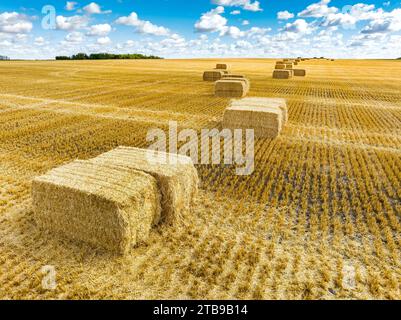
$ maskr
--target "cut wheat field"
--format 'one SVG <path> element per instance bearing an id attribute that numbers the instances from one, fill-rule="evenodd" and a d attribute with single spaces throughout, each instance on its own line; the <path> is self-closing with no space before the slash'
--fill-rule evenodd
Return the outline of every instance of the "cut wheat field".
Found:
<path id="1" fill-rule="evenodd" d="M 401 299 L 401 61 L 368 60 L 306 61 L 300 65 L 307 70 L 307 77 L 284 80 L 272 80 L 275 59 L 231 59 L 232 72 L 246 74 L 251 82 L 250 96 L 286 98 L 290 118 L 278 139 L 259 139 L 255 145 L 255 172 L 249 176 L 236 176 L 233 168 L 221 165 L 196 165 L 200 181 L 200 193 L 192 212 L 172 226 L 162 225 L 151 232 L 149 243 L 137 247 L 126 257 L 116 256 L 39 231 L 34 221 L 30 192 L 32 179 L 58 166 L 76 159 L 88 159 L 119 146 L 147 147 L 146 134 L 152 128 L 166 129 L 169 121 L 177 121 L 180 128 L 218 128 L 229 99 L 213 97 L 213 83 L 202 81 L 202 71 L 211 69 L 220 60 L 188 60 L 25 62 L 3 62 L 0 67 L 0 299 Z M 57 273 L 57 289 L 43 290 L 41 267 L 53 265 Z"/>

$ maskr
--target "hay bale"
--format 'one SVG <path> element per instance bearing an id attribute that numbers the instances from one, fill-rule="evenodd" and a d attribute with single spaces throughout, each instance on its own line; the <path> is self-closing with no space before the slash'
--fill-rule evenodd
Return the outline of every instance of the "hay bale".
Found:
<path id="1" fill-rule="evenodd" d="M 226 80 L 220 80 L 215 83 L 215 96 L 220 97 L 243 97 L 247 94 L 248 90 L 246 83 L 242 81 L 237 81 L 241 79 L 236 79 L 228 80 L 224 79 Z"/>
<path id="2" fill-rule="evenodd" d="M 291 70 L 274 70 L 273 73 L 273 78 L 276 79 L 288 79 L 292 77 L 292 73 Z"/>
<path id="3" fill-rule="evenodd" d="M 286 69 L 293 69 L 293 63 L 286 63 L 285 65 Z"/>
<path id="4" fill-rule="evenodd" d="M 228 70 L 226 69 L 228 69 L 228 65 L 227 64 L 219 63 L 220 64 L 216 64 L 216 69 Z"/>
<path id="5" fill-rule="evenodd" d="M 274 138 L 279 135 L 282 127 L 282 113 L 280 109 L 276 107 L 263 106 L 257 105 L 258 106 L 240 105 L 233 104 L 225 110 L 223 121 L 223 128 L 232 129 L 230 130 L 240 129 L 244 130 L 249 129 L 253 129 L 256 138 Z"/>
<path id="6" fill-rule="evenodd" d="M 292 64 L 297 65 L 298 65 L 298 61 L 297 63 L 296 61 Z"/>
<path id="7" fill-rule="evenodd" d="M 86 161 L 76 161 L 52 170 L 42 176 L 35 178 L 32 183 L 32 198 L 36 221 L 40 228 L 73 240 L 77 240 L 121 254 L 127 253 L 132 246 L 147 240 L 150 230 L 161 211 L 160 198 L 156 180 L 152 176 L 142 172 L 121 167 L 96 164 Z"/>
<path id="8" fill-rule="evenodd" d="M 281 98 L 273 98 L 253 97 L 247 97 L 245 98 L 232 100 L 230 106 L 232 107 L 236 106 L 253 107 L 257 106 L 264 107 L 278 108 L 277 109 L 281 110 L 282 116 L 282 125 L 284 125 L 288 120 L 288 112 L 286 100 Z"/>
<path id="9" fill-rule="evenodd" d="M 306 70 L 304 69 L 293 69 L 294 76 L 306 76 Z"/>
<path id="10" fill-rule="evenodd" d="M 278 70 L 282 69 L 286 69 L 286 65 L 284 64 L 276 64 L 275 69 L 280 69 Z"/>
<path id="11" fill-rule="evenodd" d="M 213 81 L 213 82 L 221 79 L 223 74 L 223 72 L 218 70 L 212 70 L 210 71 L 205 71 L 203 75 L 203 80 L 206 81 Z"/>
<path id="12" fill-rule="evenodd" d="M 246 92 L 247 94 L 250 88 L 250 82 L 247 78 L 243 78 L 227 77 L 223 77 L 223 80 L 227 80 L 238 81 L 244 82 L 246 86 Z"/>
<path id="13" fill-rule="evenodd" d="M 191 158 L 184 156 L 170 153 L 158 152 L 157 155 L 160 159 L 166 159 L 166 161 L 150 161 L 150 154 L 154 153 L 149 150 L 130 147 L 118 147 L 89 161 L 100 164 L 109 164 L 142 171 L 154 177 L 158 184 L 162 199 L 162 210 L 160 220 L 166 223 L 171 224 L 178 219 L 183 219 L 192 206 L 198 191 L 198 175 Z"/>
<path id="14" fill-rule="evenodd" d="M 284 65 L 287 63 L 283 61 L 278 61 L 277 60 L 276 65 Z"/>

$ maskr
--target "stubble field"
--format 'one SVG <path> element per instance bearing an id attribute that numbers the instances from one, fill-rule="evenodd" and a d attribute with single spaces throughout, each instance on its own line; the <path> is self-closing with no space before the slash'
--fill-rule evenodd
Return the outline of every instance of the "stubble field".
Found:
<path id="1" fill-rule="evenodd" d="M 122 258 L 40 232 L 34 222 L 30 196 L 30 185 L 32 178 L 66 162 L 93 157 L 120 145 L 146 147 L 146 132 L 152 128 L 167 129 L 168 121 L 177 121 L 180 128 L 218 128 L 229 99 L 213 97 L 213 83 L 202 82 L 202 72 L 212 68 L 217 61 L 211 60 L 16 62 L 0 62 L 0 299 L 31 299 L 174 299 L 178 298 L 217 299 L 401 299 L 401 62 L 350 60 L 302 62 L 301 67 L 307 69 L 308 77 L 274 81 L 271 76 L 275 60 L 229 60 L 233 72 L 246 74 L 251 81 L 250 96 L 287 98 L 290 121 L 276 140 L 257 140 L 255 147 L 255 172 L 250 176 L 236 177 L 234 168 L 216 165 L 197 165 L 201 191 L 195 207 L 188 217 L 172 227 L 162 225 L 153 231 L 148 244 L 134 248 L 128 257 Z M 41 267 L 53 265 L 57 273 L 57 289 L 43 290 Z"/>

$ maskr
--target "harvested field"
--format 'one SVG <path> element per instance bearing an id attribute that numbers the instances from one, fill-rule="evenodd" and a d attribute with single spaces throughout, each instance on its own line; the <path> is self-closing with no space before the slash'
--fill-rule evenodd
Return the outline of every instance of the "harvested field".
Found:
<path id="1" fill-rule="evenodd" d="M 218 127 L 231 98 L 214 97 L 212 83 L 203 81 L 201 75 L 221 60 L 200 60 L 19 62 L 5 61 L 0 64 L 0 293 L 1 299 L 175 299 L 179 298 L 220 299 L 401 299 L 401 62 L 389 60 L 308 60 L 300 64 L 308 73 L 307 78 L 295 77 L 289 81 L 277 81 L 271 74 L 277 59 L 228 59 L 234 73 L 245 74 L 252 84 L 248 97 L 286 98 L 288 110 L 288 122 L 276 139 L 258 139 L 255 144 L 255 172 L 249 176 L 236 176 L 234 168 L 222 165 L 196 165 L 200 182 L 200 189 L 192 210 L 174 225 L 160 224 L 150 232 L 146 245 L 134 247 L 129 256 L 118 257 L 75 241 L 61 239 L 38 229 L 31 197 L 31 183 L 34 178 L 75 159 L 89 159 L 120 146 L 146 148 L 146 132 L 153 127 L 167 129 L 168 121 L 177 121 L 180 128 L 202 129 Z M 57 289 L 43 290 L 41 267 L 53 265 L 57 272 Z"/>

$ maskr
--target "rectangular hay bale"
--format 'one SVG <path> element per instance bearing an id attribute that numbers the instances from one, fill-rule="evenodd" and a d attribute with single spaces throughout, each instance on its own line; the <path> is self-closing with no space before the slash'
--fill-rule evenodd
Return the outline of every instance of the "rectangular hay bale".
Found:
<path id="1" fill-rule="evenodd" d="M 220 64 L 216 64 L 216 69 L 221 69 L 226 70 L 228 69 L 228 65 L 223 63 L 218 63 Z"/>
<path id="2" fill-rule="evenodd" d="M 156 181 L 152 176 L 140 171 L 109 165 L 96 164 L 86 161 L 76 161 L 54 169 L 42 176 L 35 178 L 32 183 L 32 197 L 35 219 L 40 228 L 73 240 L 77 240 L 121 254 L 127 253 L 132 246 L 138 243 L 146 241 L 151 229 L 161 212 L 160 197 Z"/>
<path id="3" fill-rule="evenodd" d="M 153 151 L 145 149 L 130 147 L 119 147 L 90 160 L 92 163 L 107 164 L 111 164 L 145 172 L 155 178 L 158 184 L 162 199 L 162 211 L 160 220 L 166 223 L 171 224 L 178 220 L 183 219 L 194 203 L 198 190 L 199 179 L 191 158 L 181 155 L 162 152 L 158 152 L 156 159 L 152 159 Z"/>
<path id="4" fill-rule="evenodd" d="M 275 69 L 286 69 L 286 65 L 284 64 L 276 64 Z"/>
<path id="5" fill-rule="evenodd" d="M 246 105 L 232 105 L 225 110 L 222 124 L 224 129 L 225 128 L 233 130 L 238 129 L 246 130 L 247 129 L 253 129 L 256 138 L 274 138 L 279 135 L 282 127 L 282 113 L 279 108 L 256 105 L 252 106 Z"/>
<path id="6" fill-rule="evenodd" d="M 244 97 L 247 93 L 248 91 L 247 84 L 239 79 L 236 79 L 232 80 L 220 80 L 215 83 L 215 96 L 220 97 Z"/>
<path id="7" fill-rule="evenodd" d="M 221 71 L 217 70 L 213 70 L 209 71 L 205 71 L 203 74 L 203 80 L 206 81 L 213 81 L 213 82 L 221 79 L 223 74 L 225 74 Z"/>
<path id="8" fill-rule="evenodd" d="M 288 112 L 286 100 L 282 98 L 274 98 L 254 97 L 247 97 L 245 98 L 232 100 L 230 105 L 231 107 L 238 106 L 250 107 L 253 106 L 268 107 L 280 109 L 282 113 L 282 125 L 284 125 L 288 120 Z"/>
<path id="9" fill-rule="evenodd" d="M 306 70 L 304 69 L 294 69 L 293 72 L 294 72 L 294 76 L 306 76 Z"/>
<path id="10" fill-rule="evenodd" d="M 291 70 L 274 70 L 273 73 L 273 78 L 276 79 L 288 79 L 292 77 L 292 73 Z"/>

